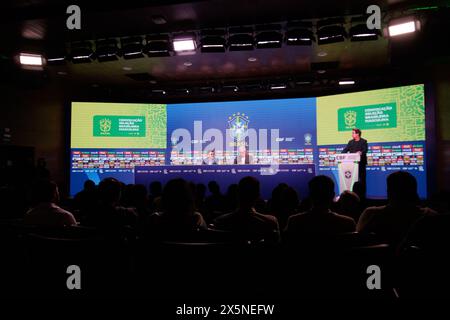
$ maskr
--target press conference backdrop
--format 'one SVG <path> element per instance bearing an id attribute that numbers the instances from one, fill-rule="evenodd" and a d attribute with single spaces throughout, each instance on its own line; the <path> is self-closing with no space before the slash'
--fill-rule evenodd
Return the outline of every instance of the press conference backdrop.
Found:
<path id="1" fill-rule="evenodd" d="M 407 170 L 417 178 L 420 197 L 426 197 L 425 116 L 424 85 L 415 85 L 313 98 L 282 99 L 174 104 L 150 104 L 73 102 L 71 122 L 71 195 L 80 191 L 86 178 L 97 182 L 106 177 L 114 177 L 126 183 L 148 183 L 154 180 L 166 181 L 168 177 L 184 177 L 191 181 L 204 183 L 210 180 L 215 180 L 222 184 L 223 191 L 232 181 L 236 183 L 242 172 L 261 177 L 261 172 L 254 167 L 266 168 L 276 164 L 280 167 L 303 175 L 276 173 L 271 179 L 263 178 L 263 196 L 269 198 L 271 189 L 282 180 L 298 189 L 304 197 L 309 176 L 320 174 L 330 175 L 337 182 L 335 155 L 341 151 L 351 137 L 351 129 L 358 126 L 362 131 L 362 135 L 369 143 L 367 174 L 367 197 L 381 198 L 386 196 L 385 177 L 394 170 Z M 244 164 L 253 168 L 247 172 L 237 159 L 244 149 L 247 154 Z M 212 164 L 215 170 L 197 170 L 195 175 L 192 168 L 207 168 Z M 139 181 L 136 181 L 135 167 L 139 167 Z M 233 173 L 240 170 L 233 181 Z M 142 172 L 153 173 L 142 176 Z"/>

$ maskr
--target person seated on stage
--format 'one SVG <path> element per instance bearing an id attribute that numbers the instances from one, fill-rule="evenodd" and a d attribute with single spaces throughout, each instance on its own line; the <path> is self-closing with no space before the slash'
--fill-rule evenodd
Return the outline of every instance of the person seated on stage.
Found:
<path id="1" fill-rule="evenodd" d="M 362 214 L 358 222 L 357 227 L 357 232 L 373 232 L 381 239 L 395 246 L 399 244 L 406 235 L 410 227 L 420 218 L 427 215 L 436 213 L 428 208 L 422 208 L 418 206 L 419 197 L 417 191 L 417 182 L 414 176 L 407 172 L 403 171 L 398 171 L 389 175 L 387 179 L 387 188 L 388 204 L 384 206 L 367 208 Z"/>
<path id="2" fill-rule="evenodd" d="M 309 189 L 309 194 L 312 204 L 312 208 L 308 211 L 290 216 L 288 220 L 284 236 L 287 242 L 311 245 L 314 245 L 322 241 L 326 241 L 337 235 L 342 233 L 353 232 L 355 229 L 355 223 L 352 218 L 335 213 L 330 210 L 335 196 L 335 186 L 333 180 L 329 177 L 322 175 L 315 177 L 309 181 L 308 185 Z"/>
<path id="3" fill-rule="evenodd" d="M 203 160 L 203 165 L 217 165 L 218 163 L 215 154 L 215 150 L 213 149 L 208 152 L 207 158 Z"/>
<path id="4" fill-rule="evenodd" d="M 253 157 L 249 154 L 248 150 L 245 145 L 241 145 L 240 147 L 239 145 L 238 153 L 237 157 L 234 160 L 234 164 L 253 164 Z"/>
<path id="5" fill-rule="evenodd" d="M 24 222 L 29 225 L 34 225 L 46 227 L 62 227 L 76 225 L 77 222 L 74 216 L 69 212 L 61 208 L 57 204 L 59 201 L 59 191 L 56 183 L 46 180 L 44 180 L 37 183 L 34 188 L 34 192 L 33 192 L 37 205 L 28 211 L 25 215 Z"/>
<path id="6" fill-rule="evenodd" d="M 127 208 L 120 206 L 122 187 L 121 183 L 117 180 L 113 178 L 105 178 L 99 183 L 98 190 L 99 199 L 96 205 L 90 208 L 86 217 L 85 225 L 96 227 L 107 234 L 116 235 L 123 231 L 124 228 L 136 226 L 137 218 L 137 214 L 134 208 Z"/>
<path id="7" fill-rule="evenodd" d="M 279 226 L 276 217 L 269 215 L 264 215 L 257 212 L 254 207 L 260 196 L 260 183 L 256 178 L 248 176 L 241 179 L 238 185 L 238 207 L 236 211 L 220 216 L 214 220 L 214 225 L 216 229 L 235 232 L 237 236 L 246 240 L 262 240 L 270 242 L 279 242 Z"/>
<path id="8" fill-rule="evenodd" d="M 162 195 L 162 212 L 157 212 L 149 216 L 146 231 L 146 237 L 170 239 L 176 237 L 180 237 L 199 230 L 207 229 L 207 226 L 201 214 L 196 211 L 194 195 L 190 186 L 184 179 L 178 178 L 169 181 L 164 187 Z"/>

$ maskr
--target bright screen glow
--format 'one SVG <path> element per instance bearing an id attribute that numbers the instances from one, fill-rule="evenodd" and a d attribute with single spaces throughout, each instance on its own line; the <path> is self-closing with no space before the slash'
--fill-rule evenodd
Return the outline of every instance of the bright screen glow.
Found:
<path id="1" fill-rule="evenodd" d="M 307 196 L 307 183 L 312 176 L 322 174 L 330 175 L 338 185 L 336 154 L 340 153 L 351 138 L 351 130 L 356 127 L 362 129 L 362 136 L 370 143 L 367 158 L 367 197 L 381 198 L 386 196 L 386 178 L 389 173 L 399 170 L 407 170 L 417 178 L 420 197 L 426 197 L 425 130 L 425 105 L 423 84 L 399 87 L 310 98 L 172 104 L 150 104 L 73 102 L 71 124 L 71 195 L 80 191 L 86 178 L 98 183 L 103 178 L 112 176 L 126 183 L 141 183 L 146 185 L 155 180 L 163 182 L 176 177 L 183 177 L 188 180 L 206 184 L 212 180 L 219 181 L 224 192 L 229 184 L 237 183 L 240 178 L 247 175 L 256 175 L 261 181 L 263 197 L 268 198 L 273 187 L 283 181 L 297 189 L 301 196 Z"/>

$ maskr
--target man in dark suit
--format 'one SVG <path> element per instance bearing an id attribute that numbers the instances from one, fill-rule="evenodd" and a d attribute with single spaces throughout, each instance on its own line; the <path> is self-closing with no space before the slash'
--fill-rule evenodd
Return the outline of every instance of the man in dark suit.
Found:
<path id="1" fill-rule="evenodd" d="M 215 154 L 215 150 L 213 149 L 208 152 L 208 156 L 203 161 L 203 165 L 216 165 L 218 164 L 217 161 Z"/>
<path id="2" fill-rule="evenodd" d="M 239 150 L 237 157 L 234 160 L 234 164 L 252 164 L 253 162 L 253 158 L 249 153 L 246 147 L 245 146 L 241 146 L 240 145 Z"/>
<path id="3" fill-rule="evenodd" d="M 361 130 L 355 127 L 352 131 L 352 137 L 353 139 L 348 142 L 347 146 L 343 149 L 342 153 L 359 153 L 361 157 L 359 165 L 359 180 L 364 187 L 364 191 L 366 188 L 366 173 L 367 157 L 368 145 L 367 140 L 361 138 Z"/>

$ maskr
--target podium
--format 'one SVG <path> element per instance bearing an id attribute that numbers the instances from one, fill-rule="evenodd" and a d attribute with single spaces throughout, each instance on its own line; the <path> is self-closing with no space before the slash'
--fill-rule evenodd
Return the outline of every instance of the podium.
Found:
<path id="1" fill-rule="evenodd" d="M 347 153 L 343 154 L 337 154 L 336 158 L 338 170 L 339 184 L 339 194 L 346 190 L 352 190 L 353 184 L 359 180 L 359 170 L 360 154 L 356 153 Z"/>

